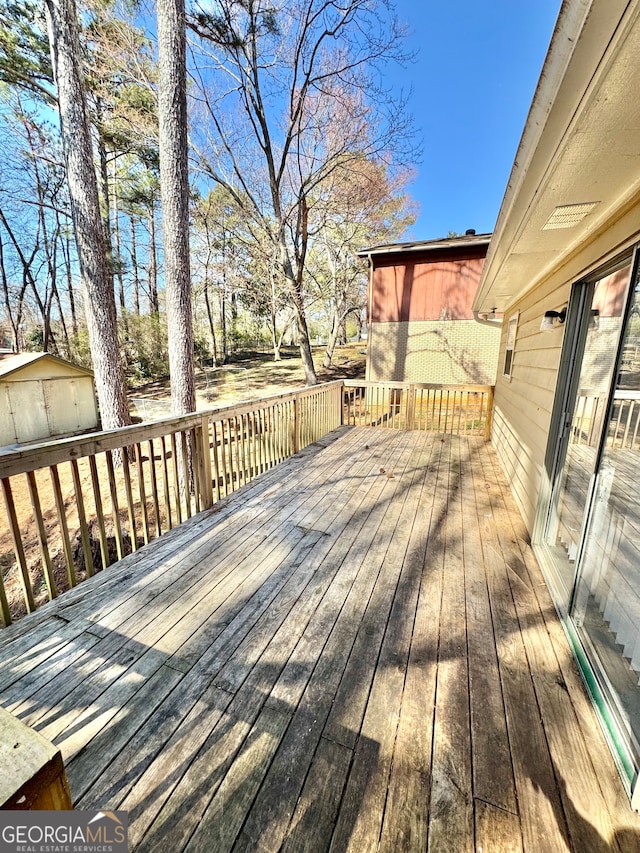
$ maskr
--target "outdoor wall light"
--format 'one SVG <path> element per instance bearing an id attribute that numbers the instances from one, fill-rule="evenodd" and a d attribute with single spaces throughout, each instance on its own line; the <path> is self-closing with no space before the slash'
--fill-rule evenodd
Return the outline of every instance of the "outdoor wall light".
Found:
<path id="1" fill-rule="evenodd" d="M 566 318 L 566 305 L 560 312 L 552 310 L 546 311 L 542 320 L 540 328 L 540 331 L 550 331 L 563 325 Z"/>

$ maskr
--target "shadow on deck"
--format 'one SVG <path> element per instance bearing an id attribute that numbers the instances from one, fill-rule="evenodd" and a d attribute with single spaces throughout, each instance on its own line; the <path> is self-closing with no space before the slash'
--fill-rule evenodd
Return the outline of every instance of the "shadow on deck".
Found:
<path id="1" fill-rule="evenodd" d="M 226 500 L 14 625 L 0 635 L 0 703 L 61 747 L 76 807 L 128 810 L 131 849 L 169 851 L 437 851 L 639 851 L 640 821 L 631 811 L 492 448 L 479 438 L 347 427 L 267 473 Z"/>

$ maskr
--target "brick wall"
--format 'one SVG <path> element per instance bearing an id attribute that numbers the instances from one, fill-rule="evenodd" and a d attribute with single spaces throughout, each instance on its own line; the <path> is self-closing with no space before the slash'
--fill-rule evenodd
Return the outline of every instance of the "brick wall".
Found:
<path id="1" fill-rule="evenodd" d="M 501 329 L 499 324 L 494 328 L 469 320 L 438 321 L 378 323 L 370 323 L 369 330 L 367 369 L 367 379 L 373 381 L 408 381 L 447 384 L 495 384 Z"/>

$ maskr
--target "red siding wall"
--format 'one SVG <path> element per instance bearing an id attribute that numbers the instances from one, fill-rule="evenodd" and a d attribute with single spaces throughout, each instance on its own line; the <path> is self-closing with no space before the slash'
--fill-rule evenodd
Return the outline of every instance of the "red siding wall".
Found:
<path id="1" fill-rule="evenodd" d="M 437 256 L 431 253 L 425 258 L 396 255 L 374 258 L 373 282 L 369 315 L 371 323 L 382 322 L 473 319 L 471 308 L 484 263 L 484 257 L 453 259 L 449 251 L 445 256 Z M 480 254 L 485 255 L 486 247 L 481 247 Z"/>

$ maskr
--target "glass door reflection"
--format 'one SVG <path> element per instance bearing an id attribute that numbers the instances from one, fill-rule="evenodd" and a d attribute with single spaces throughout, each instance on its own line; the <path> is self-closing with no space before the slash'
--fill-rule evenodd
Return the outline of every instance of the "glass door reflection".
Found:
<path id="1" fill-rule="evenodd" d="M 631 307 L 626 324 L 619 372 L 615 379 L 613 399 L 604 429 L 603 447 L 571 614 L 611 707 L 637 767 L 640 761 L 640 418 L 640 297 L 636 280 Z"/>
<path id="2" fill-rule="evenodd" d="M 630 274 L 630 264 L 602 278 L 593 285 L 591 299 L 586 302 L 581 320 L 582 328 L 577 330 L 576 341 L 585 341 L 572 366 L 573 376 L 569 381 L 576 392 L 565 424 L 562 451 L 564 459 L 556 473 L 545 532 L 545 541 L 552 554 L 556 581 L 556 595 L 565 610 L 569 607 L 574 585 L 576 562 L 581 545 L 591 484 L 597 467 L 608 399 L 614 373 Z"/>

